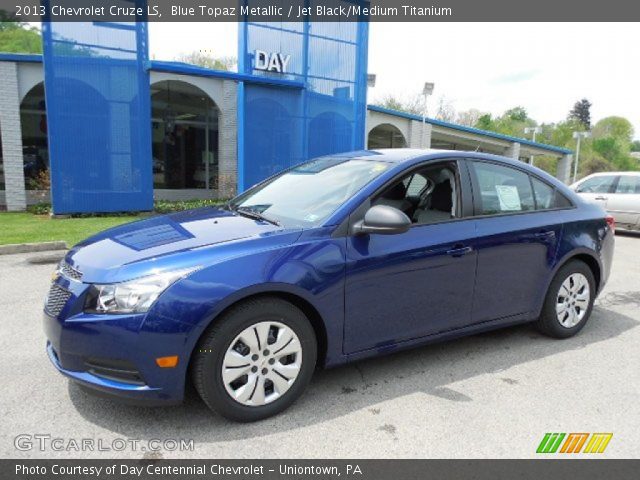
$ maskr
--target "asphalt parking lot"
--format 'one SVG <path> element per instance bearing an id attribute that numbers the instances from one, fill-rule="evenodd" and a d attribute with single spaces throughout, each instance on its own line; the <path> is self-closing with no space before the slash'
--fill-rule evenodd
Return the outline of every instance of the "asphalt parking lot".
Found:
<path id="1" fill-rule="evenodd" d="M 640 262 L 640 236 L 617 235 L 613 271 L 608 285 L 598 300 L 590 321 L 577 337 L 561 341 L 543 337 L 527 325 L 427 347 L 317 373 L 307 393 L 291 409 L 277 417 L 253 424 L 235 424 L 213 414 L 191 393 L 183 406 L 167 408 L 143 408 L 126 406 L 90 396 L 58 374 L 50 364 L 44 350 L 45 340 L 41 327 L 41 308 L 53 267 L 44 253 L 0 256 L 0 343 L 2 430 L 0 449 L 2 458 L 50 457 L 205 458 L 322 458 L 326 457 L 393 458 L 532 458 L 545 432 L 614 432 L 604 457 L 640 457 Z M 113 446 L 114 439 L 138 439 L 143 446 L 150 439 L 194 439 L 193 451 L 146 452 L 128 447 L 121 451 L 74 451 L 72 441 L 86 438 L 100 440 L 103 446 Z M 19 434 L 42 434 L 63 439 L 60 450 L 16 450 L 13 439 Z M 28 263 L 40 259 L 44 264 Z"/>

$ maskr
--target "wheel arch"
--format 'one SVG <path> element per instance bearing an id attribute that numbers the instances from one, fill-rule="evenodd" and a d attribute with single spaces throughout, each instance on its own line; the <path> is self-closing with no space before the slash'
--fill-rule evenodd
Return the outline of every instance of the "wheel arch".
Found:
<path id="1" fill-rule="evenodd" d="M 285 286 L 272 286 L 271 288 L 258 290 L 248 289 L 237 293 L 225 301 L 216 312 L 199 330 L 192 343 L 189 355 L 189 370 L 193 358 L 193 354 L 198 343 L 202 337 L 213 324 L 227 312 L 236 306 L 244 302 L 254 299 L 267 297 L 278 298 L 292 304 L 301 310 L 308 319 L 315 332 L 318 351 L 316 366 L 324 366 L 328 351 L 328 337 L 327 328 L 324 319 L 317 308 L 311 301 L 300 294 Z"/>
<path id="2" fill-rule="evenodd" d="M 571 261 L 576 260 L 582 261 L 584 263 L 589 267 L 593 274 L 595 280 L 597 293 L 599 293 L 601 287 L 602 273 L 602 265 L 595 252 L 586 248 L 578 249 L 569 252 L 558 261 L 551 277 L 548 287 L 559 270 L 564 266 Z"/>

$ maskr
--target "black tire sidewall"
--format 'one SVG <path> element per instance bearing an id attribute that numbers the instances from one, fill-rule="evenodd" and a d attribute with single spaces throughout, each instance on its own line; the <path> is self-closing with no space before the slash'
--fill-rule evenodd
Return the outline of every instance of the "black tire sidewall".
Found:
<path id="1" fill-rule="evenodd" d="M 567 338 L 576 334 L 585 326 L 591 315 L 596 294 L 596 285 L 593 273 L 589 267 L 583 262 L 574 260 L 563 266 L 556 274 L 549 288 L 540 321 L 540 326 L 543 332 L 557 338 Z M 589 303 L 586 314 L 579 323 L 570 328 L 565 327 L 561 325 L 557 318 L 556 307 L 557 296 L 563 282 L 571 275 L 576 273 L 579 273 L 585 276 L 589 285 L 590 296 Z"/>
<path id="2" fill-rule="evenodd" d="M 315 369 L 317 354 L 317 345 L 314 331 L 308 320 L 302 311 L 286 301 L 274 298 L 265 298 L 252 302 L 246 303 L 224 315 L 214 327 L 209 335 L 205 335 L 196 350 L 195 384 L 200 395 L 208 406 L 227 418 L 239 421 L 254 421 L 269 417 L 286 409 L 301 395 L 308 384 Z M 272 321 L 284 324 L 295 332 L 302 346 L 302 362 L 300 371 L 294 383 L 286 393 L 271 403 L 257 407 L 245 406 L 235 401 L 227 392 L 222 379 L 222 367 L 225 355 L 233 339 L 248 327 L 262 321 Z"/>

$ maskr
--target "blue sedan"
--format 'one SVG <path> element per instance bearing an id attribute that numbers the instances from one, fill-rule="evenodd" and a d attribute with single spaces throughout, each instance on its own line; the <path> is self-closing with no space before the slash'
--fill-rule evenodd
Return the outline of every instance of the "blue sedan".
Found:
<path id="1" fill-rule="evenodd" d="M 148 219 L 107 230 L 72 247 L 57 269 L 44 307 L 48 355 L 57 370 L 92 391 L 137 402 L 163 404 L 182 402 L 187 382 L 191 381 L 206 404 L 221 415 L 240 421 L 259 420 L 284 410 L 302 394 L 315 369 L 530 321 L 543 333 L 556 338 L 570 338 L 586 325 L 595 299 L 609 277 L 614 245 L 614 223 L 599 206 L 587 203 L 550 175 L 520 162 L 481 153 L 398 149 L 354 152 L 318 158 L 271 177 L 218 208 L 205 208 Z"/>

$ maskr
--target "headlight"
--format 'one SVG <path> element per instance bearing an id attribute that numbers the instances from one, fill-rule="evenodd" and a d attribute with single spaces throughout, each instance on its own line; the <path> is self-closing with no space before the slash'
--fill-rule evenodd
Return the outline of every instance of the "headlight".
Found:
<path id="1" fill-rule="evenodd" d="M 91 313 L 111 313 L 115 314 L 130 313 L 141 313 L 146 312 L 163 291 L 176 281 L 197 269 L 191 268 L 147 276 L 126 282 L 113 284 L 94 284 L 90 286 L 85 302 L 84 311 Z"/>

